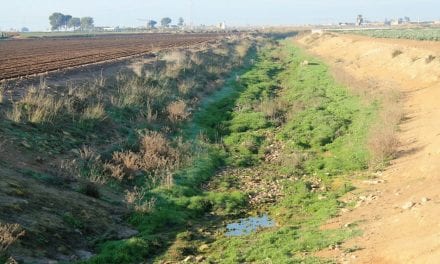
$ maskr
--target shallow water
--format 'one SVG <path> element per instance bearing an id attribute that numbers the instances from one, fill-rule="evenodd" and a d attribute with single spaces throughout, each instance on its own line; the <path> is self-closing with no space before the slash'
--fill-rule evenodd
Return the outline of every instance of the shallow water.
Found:
<path id="1" fill-rule="evenodd" d="M 270 219 L 268 215 L 264 215 L 256 217 L 252 217 L 241 219 L 236 222 L 227 225 L 227 232 L 224 234 L 227 236 L 241 236 L 250 234 L 255 231 L 262 228 L 267 228 L 275 226 L 275 222 L 271 219 Z"/>

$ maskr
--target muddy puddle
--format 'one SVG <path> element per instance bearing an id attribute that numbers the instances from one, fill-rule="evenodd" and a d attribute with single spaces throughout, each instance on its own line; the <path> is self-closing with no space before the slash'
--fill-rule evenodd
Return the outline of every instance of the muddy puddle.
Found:
<path id="1" fill-rule="evenodd" d="M 275 221 L 273 221 L 267 214 L 255 217 L 250 217 L 242 219 L 240 219 L 236 222 L 227 225 L 226 227 L 227 231 L 226 231 L 225 235 L 230 237 L 237 236 L 241 236 L 251 234 L 251 233 L 263 228 L 267 228 L 275 226 Z"/>

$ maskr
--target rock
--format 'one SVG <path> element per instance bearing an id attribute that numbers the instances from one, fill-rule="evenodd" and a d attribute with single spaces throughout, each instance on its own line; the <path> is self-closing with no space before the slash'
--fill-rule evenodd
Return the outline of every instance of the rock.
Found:
<path id="1" fill-rule="evenodd" d="M 125 227 L 126 228 L 122 228 L 117 231 L 117 239 L 125 239 L 130 238 L 139 234 L 139 231 Z"/>
<path id="2" fill-rule="evenodd" d="M 352 226 L 354 224 L 350 222 L 348 223 L 347 223 L 343 226 L 346 228 L 348 228 Z"/>
<path id="3" fill-rule="evenodd" d="M 64 246 L 64 245 L 61 245 L 57 247 L 57 251 L 63 253 L 69 252 L 68 251 L 67 247 Z"/>
<path id="4" fill-rule="evenodd" d="M 209 249 L 209 245 L 205 244 L 202 245 L 197 249 L 202 252 L 208 250 Z"/>
<path id="5" fill-rule="evenodd" d="M 193 262 L 197 259 L 193 256 L 188 256 L 182 261 L 186 263 L 191 262 Z"/>
<path id="6" fill-rule="evenodd" d="M 367 180 L 363 181 L 363 182 L 370 185 L 376 185 L 381 183 L 385 183 L 384 182 L 383 180 Z"/>
<path id="7" fill-rule="evenodd" d="M 205 260 L 205 257 L 203 256 L 198 256 L 195 258 L 196 262 L 201 262 Z"/>
<path id="8" fill-rule="evenodd" d="M 93 257 L 94 255 L 93 253 L 88 251 L 82 250 L 78 250 L 75 252 L 79 259 L 82 260 L 87 260 Z"/>
<path id="9" fill-rule="evenodd" d="M 421 201 L 423 204 L 429 202 L 427 201 L 431 201 L 429 200 L 431 199 L 424 197 L 420 199 L 422 200 Z"/>
<path id="10" fill-rule="evenodd" d="M 408 203 L 407 201 L 404 205 L 403 204 L 401 208 L 405 210 L 408 210 L 412 208 L 415 204 L 414 202 L 410 201 Z"/>
<path id="11" fill-rule="evenodd" d="M 301 62 L 301 66 L 305 66 L 309 65 L 309 61 L 305 60 L 306 61 Z"/>

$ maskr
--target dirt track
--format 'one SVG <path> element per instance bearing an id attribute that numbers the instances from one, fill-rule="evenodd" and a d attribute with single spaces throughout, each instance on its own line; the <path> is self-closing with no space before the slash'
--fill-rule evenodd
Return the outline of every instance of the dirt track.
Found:
<path id="1" fill-rule="evenodd" d="M 106 35 L 90 38 L 59 38 L 16 40 L 0 41 L 0 80 L 13 78 L 46 72 L 99 62 L 143 54 L 159 49 L 175 47 L 185 47 L 190 45 L 194 45 L 217 39 L 221 35 L 217 34 L 139 34 L 135 35 Z"/>
<path id="2" fill-rule="evenodd" d="M 405 117 L 400 127 L 399 137 L 401 145 L 398 156 L 386 170 L 379 175 L 379 180 L 368 183 L 361 181 L 357 184 L 359 191 L 353 199 L 359 199 L 359 196 L 372 197 L 351 212 L 344 213 L 329 223 L 328 227 L 339 228 L 351 223 L 359 223 L 364 233 L 359 237 L 347 242 L 343 248 L 361 248 L 353 253 L 345 253 L 340 250 L 329 250 L 320 254 L 327 257 L 333 257 L 337 262 L 346 263 L 439 263 L 440 259 L 440 198 L 440 77 L 439 73 L 440 65 L 440 42 L 419 42 L 415 41 L 371 39 L 366 37 L 342 35 L 338 36 L 324 35 L 312 41 L 302 38 L 297 41 L 308 48 L 310 52 L 323 58 L 337 71 L 342 71 L 356 81 L 356 85 L 362 84 L 366 90 L 397 89 L 402 93 Z M 397 50 L 403 52 L 393 58 L 392 53 Z M 347 78 L 347 85 L 355 85 Z"/>

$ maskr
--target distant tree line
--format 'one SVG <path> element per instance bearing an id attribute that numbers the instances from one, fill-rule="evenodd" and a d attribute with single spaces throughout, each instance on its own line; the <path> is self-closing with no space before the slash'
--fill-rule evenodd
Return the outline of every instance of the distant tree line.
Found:
<path id="1" fill-rule="evenodd" d="M 85 30 L 90 30 L 94 28 L 94 21 L 92 17 L 84 17 L 80 18 L 76 17 L 72 17 L 71 15 L 65 15 L 61 13 L 57 12 L 56 12 L 49 16 L 49 20 L 51 27 L 51 31 L 64 29 L 65 30 L 73 28 L 73 30 L 78 30 L 76 29 Z"/>
<path id="2" fill-rule="evenodd" d="M 169 28 L 172 22 L 172 19 L 168 17 L 163 17 L 160 22 L 160 26 L 163 28 Z M 152 29 L 155 28 L 158 23 L 157 21 L 153 20 L 148 20 L 147 25 L 147 27 Z M 183 27 L 184 23 L 184 20 L 181 16 L 178 20 L 178 22 L 177 26 Z"/>

